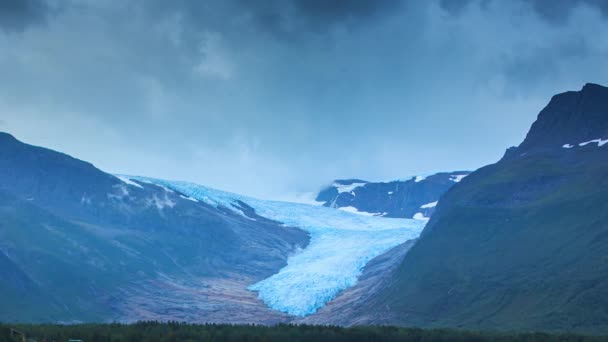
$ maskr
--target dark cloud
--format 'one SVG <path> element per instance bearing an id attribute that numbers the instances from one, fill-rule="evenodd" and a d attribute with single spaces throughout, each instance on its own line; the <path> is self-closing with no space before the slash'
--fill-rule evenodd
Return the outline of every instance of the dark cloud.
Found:
<path id="1" fill-rule="evenodd" d="M 11 31 L 27 28 L 27 34 L 13 35 L 0 30 L 0 118 L 5 119 L 4 129 L 31 143 L 48 146 L 91 161 L 104 170 L 194 181 L 251 195 L 270 196 L 301 188 L 313 190 L 333 178 L 388 179 L 420 172 L 475 168 L 498 159 L 506 146 L 519 143 L 538 111 L 555 92 L 579 88 L 584 82 L 608 83 L 607 42 L 600 33 L 608 28 L 598 6 L 586 5 L 591 11 L 561 9 L 570 13 L 557 25 L 540 13 L 535 4 L 525 0 L 419 1 L 221 0 L 215 1 L 165 0 L 101 1 L 67 0 L 39 4 L 23 25 L 11 25 Z M 28 4 L 20 13 L 32 13 Z"/>
<path id="2" fill-rule="evenodd" d="M 521 3 L 532 8 L 539 16 L 555 24 L 562 24 L 566 22 L 574 10 L 582 6 L 587 6 L 593 9 L 598 9 L 604 16 L 608 15 L 608 1 L 604 0 L 522 0 Z M 468 6 L 475 4 L 485 9 L 493 3 L 497 3 L 497 0 L 440 0 L 441 7 L 449 13 L 453 15 L 458 15 Z"/>
<path id="3" fill-rule="evenodd" d="M 0 28 L 1 28 L 7 31 L 16 31 L 18 32 L 24 30 L 28 25 L 41 23 L 45 21 L 50 10 L 50 8 L 44 0 L 2 0 L 0 3 Z"/>
<path id="4" fill-rule="evenodd" d="M 315 0 L 293 0 L 294 7 L 298 9 L 302 15 L 309 17 L 317 21 L 326 22 L 334 22 L 343 20 L 347 18 L 353 18 L 361 20 L 371 19 L 381 14 L 393 13 L 400 10 L 404 2 L 397 0 L 386 0 L 382 1 L 370 0 L 337 0 L 333 1 Z"/>
<path id="5" fill-rule="evenodd" d="M 177 12 L 189 19 L 193 25 L 201 27 L 220 27 L 226 29 L 238 22 L 246 21 L 251 25 L 250 30 L 265 32 L 281 38 L 298 38 L 309 33 L 325 33 L 335 27 L 356 28 L 379 19 L 383 16 L 390 15 L 397 13 L 405 6 L 406 1 L 402 0 L 335 0 L 331 1 L 317 0 L 266 0 L 258 1 L 236 0 L 226 0 L 220 4 L 212 2 L 179 0 L 170 2 L 164 1 L 150 1 L 146 7 L 158 9 L 157 15 L 164 15 Z"/>
<path id="6" fill-rule="evenodd" d="M 588 6 L 592 8 L 599 9 L 603 15 L 608 15 L 608 1 L 604 0 L 528 0 L 539 14 L 550 21 L 557 23 L 562 23 L 567 20 L 573 10 L 581 6 Z"/>
<path id="7" fill-rule="evenodd" d="M 261 2 L 241 1 L 241 3 L 250 9 L 259 24 L 274 33 L 295 35 L 310 32 L 324 32 L 337 26 L 342 26 L 349 29 L 360 27 L 388 15 L 396 13 L 403 9 L 405 2 L 401 0 L 386 0 L 382 1 L 368 0 L 336 0 L 332 1 L 316 0 L 288 0 L 284 1 L 276 0 Z"/>
<path id="8" fill-rule="evenodd" d="M 449 13 L 455 15 L 457 15 L 461 13 L 472 1 L 473 0 L 440 0 L 439 3 L 441 7 Z"/>

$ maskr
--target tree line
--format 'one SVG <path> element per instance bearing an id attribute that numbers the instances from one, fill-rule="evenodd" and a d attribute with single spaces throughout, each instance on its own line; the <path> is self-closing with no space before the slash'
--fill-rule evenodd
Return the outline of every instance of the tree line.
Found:
<path id="1" fill-rule="evenodd" d="M 87 342 L 105 342 L 140 341 L 163 342 L 208 341 L 254 342 L 277 341 L 342 341 L 346 342 L 371 341 L 389 342 L 394 341 L 523 341 L 606 341 L 607 337 L 573 335 L 567 334 L 478 332 L 460 330 L 404 328 L 385 326 L 364 326 L 347 328 L 334 326 L 280 324 L 273 326 L 217 324 L 192 324 L 176 322 L 140 322 L 132 324 L 88 324 L 66 325 L 44 324 L 0 324 L 0 341 L 22 341 L 21 336 L 11 336 L 10 328 L 25 333 L 27 339 L 42 342 L 80 340 Z"/>

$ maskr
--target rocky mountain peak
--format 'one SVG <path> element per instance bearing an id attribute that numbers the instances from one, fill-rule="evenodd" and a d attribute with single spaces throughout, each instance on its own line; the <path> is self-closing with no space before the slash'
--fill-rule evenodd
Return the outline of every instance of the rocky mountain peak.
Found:
<path id="1" fill-rule="evenodd" d="M 608 139 L 608 88 L 600 85 L 588 83 L 579 91 L 571 91 L 555 95 L 546 107 L 541 111 L 522 144 L 518 148 L 518 153 L 523 153 L 540 150 L 548 150 L 575 145 L 597 139 Z"/>

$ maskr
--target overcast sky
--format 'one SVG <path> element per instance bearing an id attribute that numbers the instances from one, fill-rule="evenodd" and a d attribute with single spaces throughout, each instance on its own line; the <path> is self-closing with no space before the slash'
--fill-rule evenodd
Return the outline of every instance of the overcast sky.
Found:
<path id="1" fill-rule="evenodd" d="M 313 191 L 335 178 L 391 179 L 438 171 L 474 169 L 498 160 L 508 146 L 519 144 L 538 113 L 554 93 L 579 89 L 587 82 L 608 84 L 608 1 L 597 0 L 437 1 L 363 0 L 219 0 L 215 1 L 113 0 L 0 0 L 0 131 L 7 131 L 25 142 L 52 148 L 91 162 L 105 171 L 193 181 L 206 185 L 265 198 L 284 198 L 298 192 Z"/>

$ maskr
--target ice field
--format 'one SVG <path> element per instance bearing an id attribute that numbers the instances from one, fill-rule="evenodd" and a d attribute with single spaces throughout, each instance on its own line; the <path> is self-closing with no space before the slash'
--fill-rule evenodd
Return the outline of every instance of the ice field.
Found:
<path id="1" fill-rule="evenodd" d="M 319 206 L 297 203 L 261 200 L 218 190 L 191 183 L 127 176 L 127 179 L 145 183 L 152 183 L 183 194 L 186 198 L 228 208 L 241 215 L 245 215 L 241 210 L 231 204 L 239 200 L 254 208 L 258 215 L 281 222 L 285 225 L 300 228 L 310 233 L 311 240 L 309 245 L 288 258 L 288 265 L 272 276 L 250 286 L 250 290 L 257 291 L 259 296 L 269 307 L 292 315 L 301 316 L 312 314 L 345 289 L 355 285 L 365 266 L 371 259 L 406 241 L 419 236 L 426 222 L 421 220 L 390 218 L 365 215 Z"/>

